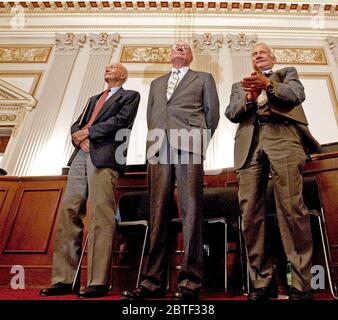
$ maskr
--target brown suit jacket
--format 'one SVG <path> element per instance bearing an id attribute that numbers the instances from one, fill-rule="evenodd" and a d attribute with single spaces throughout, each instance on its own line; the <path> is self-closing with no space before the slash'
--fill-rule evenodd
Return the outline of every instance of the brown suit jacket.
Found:
<path id="1" fill-rule="evenodd" d="M 154 142 L 155 138 L 158 134 L 164 133 L 168 136 L 171 146 L 177 149 L 204 155 L 209 139 L 203 139 L 203 135 L 207 132 L 202 129 L 210 129 L 209 134 L 210 139 L 217 127 L 219 119 L 219 101 L 215 82 L 213 77 L 210 73 L 200 72 L 189 70 L 179 83 L 169 100 L 166 95 L 167 85 L 170 74 L 167 74 L 152 81 L 149 93 L 147 111 L 148 136 L 147 137 L 147 154 L 148 158 L 157 153 L 163 141 L 167 140 L 163 136 L 158 143 Z M 178 137 L 171 133 L 176 131 L 183 136 L 185 129 L 194 137 L 194 142 L 192 138 L 188 139 Z"/>
<path id="2" fill-rule="evenodd" d="M 304 150 L 308 153 L 314 153 L 320 151 L 320 145 L 311 134 L 308 128 L 308 123 L 301 104 L 305 99 L 304 87 L 299 80 L 298 73 L 294 67 L 288 67 L 275 71 L 269 78 L 273 86 L 273 93 L 267 93 L 268 97 L 268 103 L 270 108 L 273 113 L 280 115 L 293 122 L 297 127 L 302 138 Z M 246 103 L 246 92 L 241 88 L 240 83 L 233 83 L 230 102 L 226 109 L 225 114 L 228 119 L 235 123 L 239 123 L 235 137 L 234 164 L 235 169 L 239 169 L 244 165 L 247 158 L 253 137 L 254 127 L 256 123 L 257 112 L 257 107 L 256 102 L 250 103 Z"/>

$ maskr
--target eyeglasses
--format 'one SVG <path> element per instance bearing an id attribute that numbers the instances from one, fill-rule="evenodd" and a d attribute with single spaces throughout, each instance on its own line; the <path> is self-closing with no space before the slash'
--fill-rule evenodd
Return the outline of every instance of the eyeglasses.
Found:
<path id="1" fill-rule="evenodd" d="M 190 50 L 190 46 L 186 45 L 181 45 L 175 44 L 177 45 L 173 45 L 171 48 L 171 50 L 175 50 L 182 49 L 184 51 L 188 50 L 189 48 Z"/>

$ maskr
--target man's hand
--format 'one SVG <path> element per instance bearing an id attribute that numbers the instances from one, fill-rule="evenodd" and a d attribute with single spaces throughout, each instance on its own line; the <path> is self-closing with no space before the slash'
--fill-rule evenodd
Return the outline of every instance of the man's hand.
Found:
<path id="1" fill-rule="evenodd" d="M 260 93 L 262 89 L 267 89 L 267 88 L 270 83 L 269 79 L 264 75 L 260 72 L 254 71 L 256 72 L 251 73 L 251 75 L 243 78 L 241 81 L 241 85 L 246 92 L 251 92 L 255 91 Z"/>
<path id="2" fill-rule="evenodd" d="M 249 102 L 256 101 L 260 93 L 261 92 L 254 91 L 250 91 L 252 92 L 247 92 L 246 97 L 247 101 Z"/>
<path id="3" fill-rule="evenodd" d="M 73 134 L 72 135 L 72 139 L 75 144 L 75 145 L 79 146 L 82 141 L 89 137 L 89 133 L 88 129 L 83 129 L 79 130 Z"/>
<path id="4" fill-rule="evenodd" d="M 87 153 L 89 152 L 89 140 L 88 138 L 84 140 L 79 144 L 81 145 L 79 145 L 82 150 Z"/>

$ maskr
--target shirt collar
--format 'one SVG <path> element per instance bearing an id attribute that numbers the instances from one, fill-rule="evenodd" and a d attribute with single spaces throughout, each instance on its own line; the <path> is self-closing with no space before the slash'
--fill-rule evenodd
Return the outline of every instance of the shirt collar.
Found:
<path id="1" fill-rule="evenodd" d="M 267 75 L 271 75 L 273 72 L 273 70 L 271 69 L 266 70 L 262 71 L 263 74 Z"/>
<path id="2" fill-rule="evenodd" d="M 186 67 L 178 68 L 180 69 L 173 68 L 171 72 L 171 74 L 177 70 L 181 71 L 179 72 L 179 76 L 183 76 L 184 75 L 188 72 L 189 68 L 189 66 L 184 66 Z"/>

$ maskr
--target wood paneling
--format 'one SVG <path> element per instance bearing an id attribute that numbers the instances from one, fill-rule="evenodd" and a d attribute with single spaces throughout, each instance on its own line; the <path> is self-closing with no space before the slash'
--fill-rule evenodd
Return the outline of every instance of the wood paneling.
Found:
<path id="1" fill-rule="evenodd" d="M 67 176 L 49 177 L 25 177 L 21 178 L 4 176 L 0 178 L 0 286 L 8 287 L 12 276 L 10 269 L 12 265 L 21 265 L 25 267 L 26 275 L 26 287 L 40 287 L 49 285 L 51 277 L 51 268 L 54 245 L 54 238 L 57 214 L 65 185 L 67 180 Z M 337 281 L 338 269 L 338 203 L 337 199 L 338 193 L 338 153 L 317 155 L 312 161 L 307 163 L 304 174 L 308 176 L 315 176 L 319 184 L 330 246 L 330 250 Z M 145 172 L 131 172 L 119 178 L 116 190 L 116 196 L 118 200 L 121 194 L 130 190 L 143 190 L 147 188 L 147 178 Z M 132 259 L 124 264 L 114 266 L 114 290 L 125 289 L 128 283 L 135 283 L 125 278 L 133 279 L 137 271 L 136 264 L 131 264 Z M 232 168 L 226 168 L 215 174 L 205 175 L 204 181 L 205 187 L 213 187 L 231 185 L 237 185 L 237 178 Z M 122 257 L 124 251 L 118 246 L 115 253 Z M 84 263 L 82 282 L 84 285 L 85 279 L 86 263 Z M 173 269 L 179 265 L 179 259 L 174 259 Z M 178 235 L 177 248 L 179 249 L 181 241 Z"/>
<path id="2" fill-rule="evenodd" d="M 32 188 L 23 188 L 19 190 L 18 199 L 18 204 L 13 213 L 14 217 L 13 223 L 8 235 L 8 239 L 4 249 L 4 253 L 46 253 L 48 248 L 50 238 L 54 226 L 54 222 L 57 214 L 57 210 L 62 191 L 61 188 L 42 189 Z"/>

